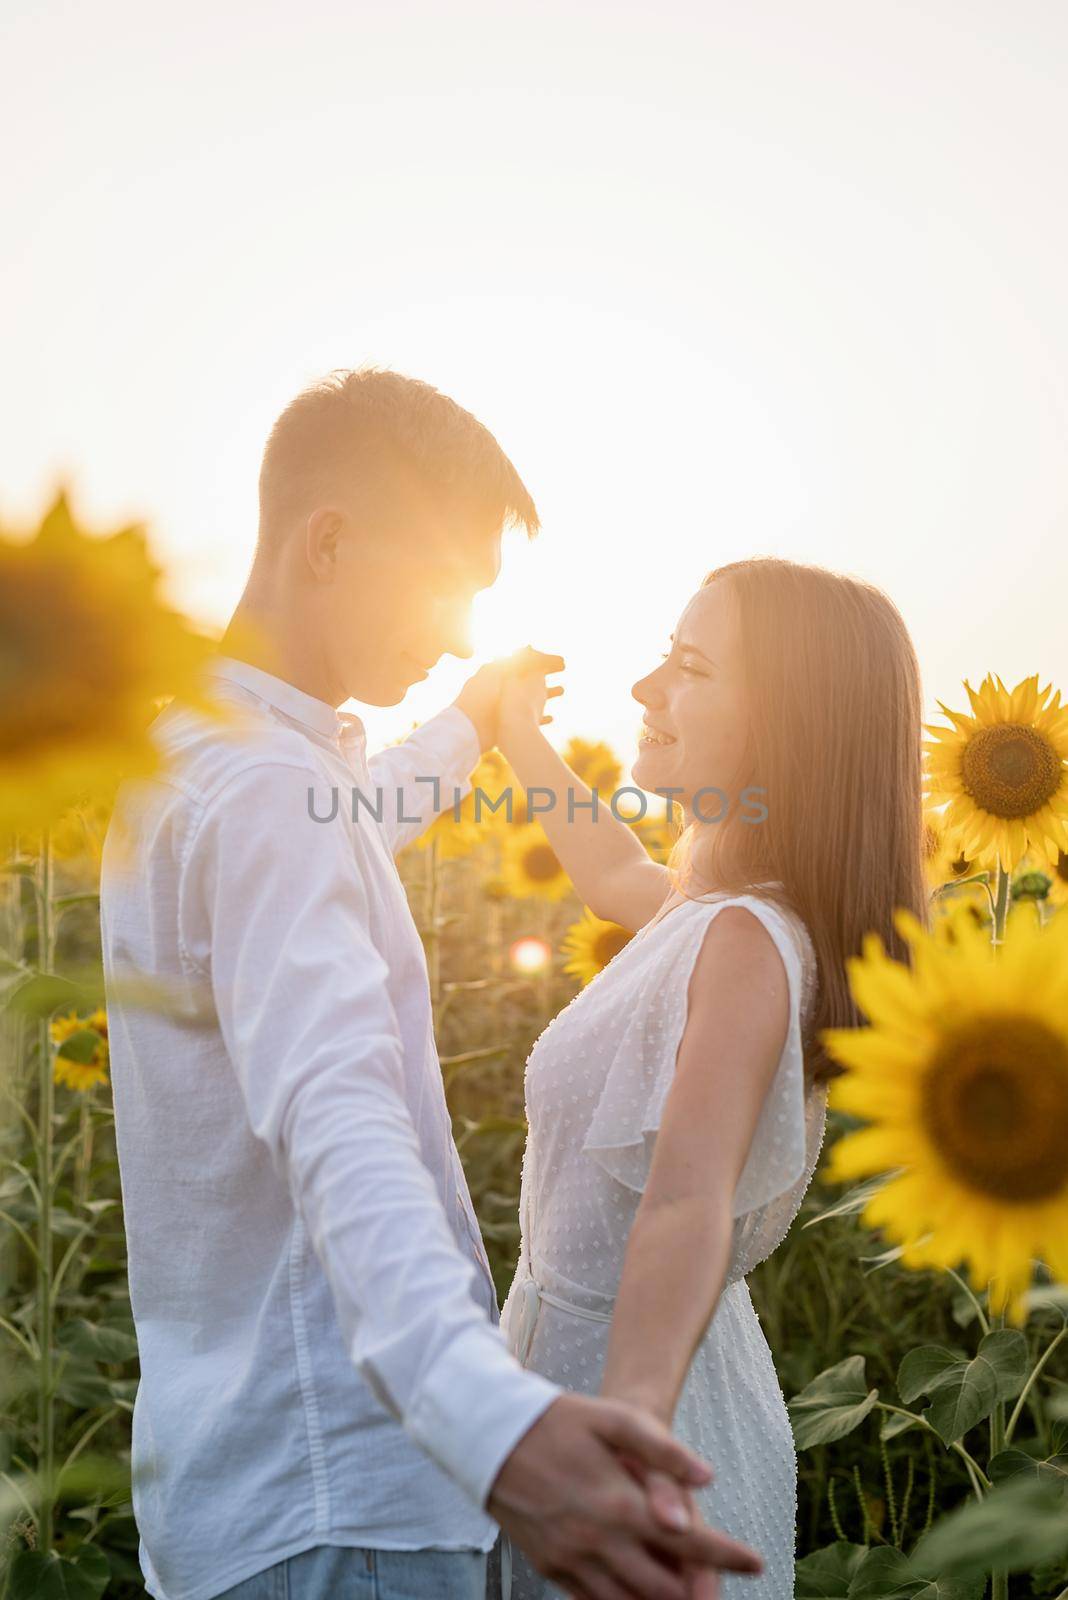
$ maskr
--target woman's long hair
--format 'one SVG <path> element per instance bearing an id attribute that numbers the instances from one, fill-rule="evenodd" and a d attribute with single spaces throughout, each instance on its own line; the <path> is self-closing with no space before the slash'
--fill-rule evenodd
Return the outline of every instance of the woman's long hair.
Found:
<path id="1" fill-rule="evenodd" d="M 850 996 L 844 960 L 860 952 L 864 933 L 875 931 L 890 954 L 907 961 L 908 949 L 892 922 L 893 909 L 905 906 L 927 925 L 928 903 L 922 856 L 921 740 L 922 700 L 918 663 L 900 612 L 882 591 L 862 580 L 776 558 L 756 558 L 716 567 L 701 584 L 726 581 L 737 625 L 749 722 L 748 776 L 730 796 L 726 817 L 713 827 L 694 820 L 676 839 L 667 862 L 680 893 L 689 894 L 694 877 L 710 888 L 738 894 L 770 880 L 784 888 L 759 888 L 759 895 L 795 911 L 808 927 L 818 958 L 818 992 L 803 1042 L 807 1083 L 828 1081 L 842 1071 L 817 1039 L 822 1028 L 856 1026 L 865 1020 Z M 747 782 L 765 791 L 746 807 L 738 803 Z M 754 804 L 766 806 L 766 819 L 754 823 Z"/>

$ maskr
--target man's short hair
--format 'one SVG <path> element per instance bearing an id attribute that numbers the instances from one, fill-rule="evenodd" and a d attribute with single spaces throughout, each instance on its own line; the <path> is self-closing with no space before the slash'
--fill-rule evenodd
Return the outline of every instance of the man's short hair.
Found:
<path id="1" fill-rule="evenodd" d="M 358 508 L 376 526 L 392 532 L 413 524 L 470 527 L 473 536 L 488 537 L 510 525 L 522 527 L 531 539 L 541 526 L 533 499 L 495 438 L 474 416 L 427 383 L 384 369 L 336 370 L 298 394 L 274 423 L 266 444 L 259 477 L 260 518 L 259 549 L 274 551 L 294 522 L 336 499 Z"/>

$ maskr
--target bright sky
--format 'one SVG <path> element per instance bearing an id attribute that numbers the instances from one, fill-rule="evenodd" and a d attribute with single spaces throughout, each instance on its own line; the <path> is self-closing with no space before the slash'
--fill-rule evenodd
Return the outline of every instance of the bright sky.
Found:
<path id="1" fill-rule="evenodd" d="M 883 5 L 834 0 L 482 3 L 187 0 L 179 9 L 108 0 L 89 6 L 41 0 L 8 8 L 0 67 L 0 220 L 0 523 L 35 517 L 62 473 L 91 526 L 147 519 L 179 604 L 221 628 L 241 592 L 253 546 L 258 458 L 272 419 L 302 383 L 330 368 L 376 361 L 433 381 L 490 425 L 534 492 L 545 530 L 529 551 L 515 539 L 502 578 L 477 613 L 486 654 L 530 641 L 568 658 L 555 732 L 608 738 L 629 763 L 638 721 L 630 685 L 654 664 L 685 602 L 710 566 L 751 553 L 779 554 L 865 576 L 896 600 L 917 642 L 928 698 L 963 704 L 962 677 L 1043 675 L 1068 691 L 1068 214 L 1062 200 L 1068 137 L 1068 10 L 1057 0 L 901 0 Z M 365 712 L 372 744 L 398 735 L 453 697 L 471 666 L 448 659 L 397 708 Z"/>

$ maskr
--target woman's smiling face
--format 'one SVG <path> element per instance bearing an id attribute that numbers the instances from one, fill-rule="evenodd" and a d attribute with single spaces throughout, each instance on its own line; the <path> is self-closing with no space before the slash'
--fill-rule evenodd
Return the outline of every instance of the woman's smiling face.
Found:
<path id="1" fill-rule="evenodd" d="M 715 795 L 702 796 L 697 804 L 707 819 L 738 804 L 738 786 L 746 779 L 741 766 L 745 756 L 748 722 L 744 702 L 737 622 L 727 582 L 723 578 L 698 590 L 685 608 L 673 634 L 671 648 L 657 668 L 632 686 L 632 693 L 646 711 L 638 757 L 631 771 L 634 784 L 647 791 L 675 788 L 690 818 L 692 796 L 699 790 L 714 787 L 724 791 L 726 802 Z"/>

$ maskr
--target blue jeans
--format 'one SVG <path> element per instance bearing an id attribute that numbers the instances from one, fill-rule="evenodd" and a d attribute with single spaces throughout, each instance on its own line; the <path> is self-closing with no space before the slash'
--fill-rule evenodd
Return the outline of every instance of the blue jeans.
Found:
<path id="1" fill-rule="evenodd" d="M 395 1551 L 357 1547 L 317 1546 L 264 1569 L 218 1595 L 214 1600 L 485 1600 L 487 1555 L 479 1550 L 434 1550 Z"/>

